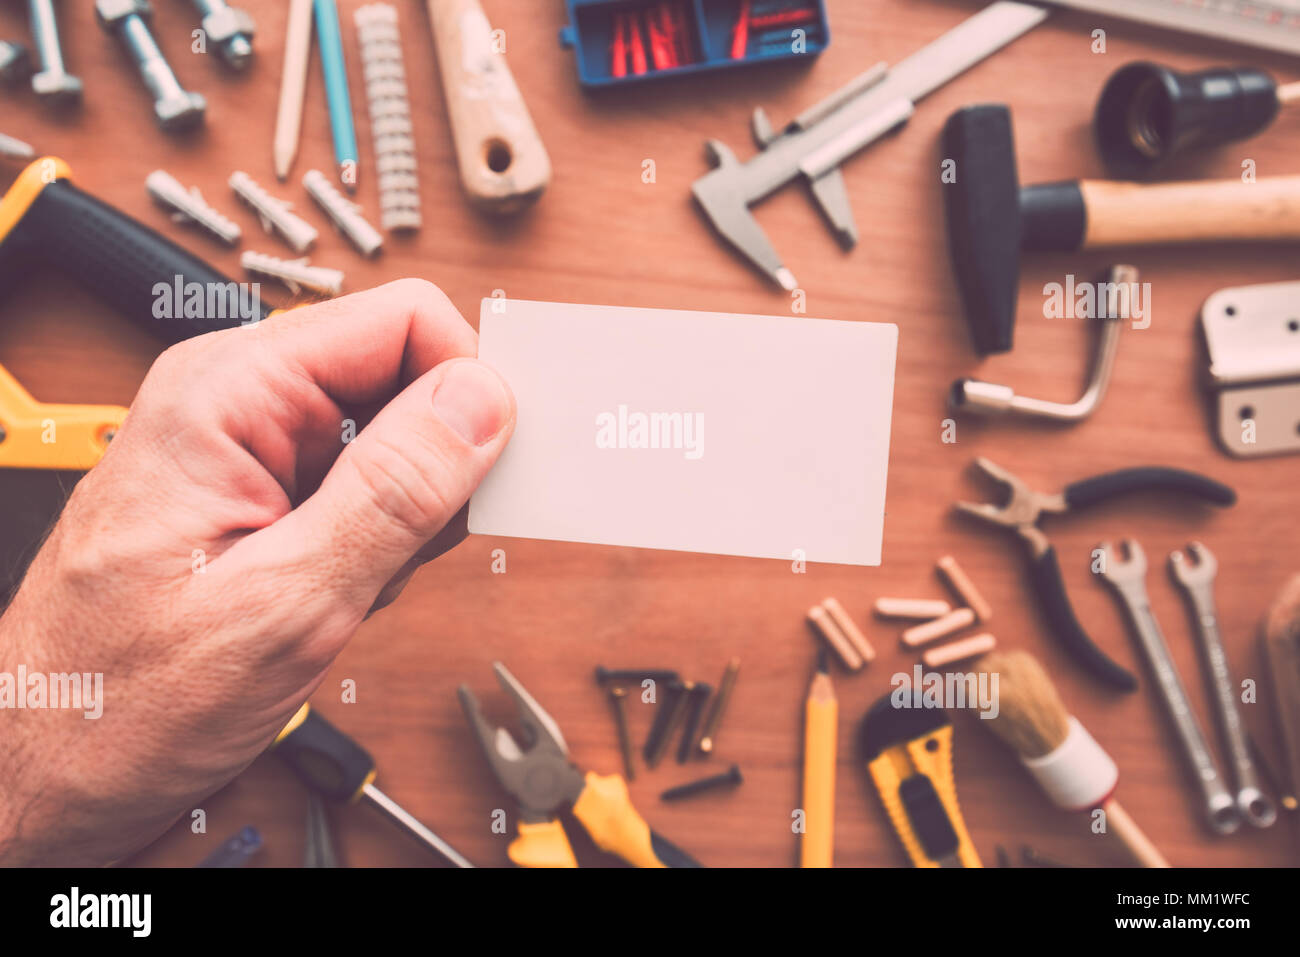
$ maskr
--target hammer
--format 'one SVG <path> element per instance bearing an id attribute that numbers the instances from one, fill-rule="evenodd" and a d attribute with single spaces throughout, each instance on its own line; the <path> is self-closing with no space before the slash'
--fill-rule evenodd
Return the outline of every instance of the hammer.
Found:
<path id="1" fill-rule="evenodd" d="M 1008 351 L 1012 347 L 1021 249 L 1068 251 L 1126 245 L 1211 241 L 1300 239 L 1300 176 L 1265 178 L 1258 181 L 1220 180 L 1141 185 L 1126 182 L 1074 180 L 1021 187 L 1018 181 L 1010 112 L 1003 104 L 973 106 L 956 111 L 945 124 L 942 139 L 945 158 L 956 160 L 956 181 L 944 185 L 950 251 L 974 344 L 980 354 Z"/>

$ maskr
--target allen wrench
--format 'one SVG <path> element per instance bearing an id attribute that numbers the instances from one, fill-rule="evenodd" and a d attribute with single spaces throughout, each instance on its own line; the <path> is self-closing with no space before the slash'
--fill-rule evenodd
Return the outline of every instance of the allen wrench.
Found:
<path id="1" fill-rule="evenodd" d="M 1018 395 L 1008 386 L 971 378 L 965 378 L 954 381 L 949 394 L 949 406 L 954 411 L 963 411 L 992 416 L 1010 413 L 1025 417 L 1061 422 L 1078 422 L 1088 417 L 1097 409 L 1106 393 L 1117 352 L 1120 329 L 1127 310 L 1123 308 L 1107 309 L 1101 323 L 1089 379 L 1081 397 L 1074 402 L 1064 403 Z M 1131 289 L 1138 280 L 1138 269 L 1129 265 L 1114 265 L 1100 282 L 1121 289 Z M 1098 296 L 1099 307 L 1103 300 Z"/>

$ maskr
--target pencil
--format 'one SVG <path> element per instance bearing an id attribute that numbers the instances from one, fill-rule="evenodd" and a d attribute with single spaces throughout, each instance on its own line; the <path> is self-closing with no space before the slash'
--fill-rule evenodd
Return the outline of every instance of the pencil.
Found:
<path id="1" fill-rule="evenodd" d="M 824 647 L 819 654 L 818 667 L 810 685 L 805 707 L 804 781 L 803 786 L 804 831 L 800 847 L 800 866 L 807 868 L 832 866 L 836 751 L 837 737 L 838 705 L 830 678 L 827 652 Z"/>
<path id="2" fill-rule="evenodd" d="M 286 34 L 284 63 L 273 145 L 273 157 L 276 176 L 281 182 L 287 178 L 298 149 L 307 71 L 310 57 L 312 18 L 312 0 L 291 0 Z"/>
<path id="3" fill-rule="evenodd" d="M 358 152 L 353 122 L 339 19 L 335 0 L 315 0 L 315 21 L 326 88 L 335 155 L 341 182 L 348 191 L 355 190 L 357 183 Z"/>

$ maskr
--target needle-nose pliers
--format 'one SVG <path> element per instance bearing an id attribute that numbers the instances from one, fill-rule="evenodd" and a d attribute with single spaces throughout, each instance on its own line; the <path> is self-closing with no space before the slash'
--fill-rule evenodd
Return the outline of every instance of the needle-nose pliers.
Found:
<path id="1" fill-rule="evenodd" d="M 525 867 L 577 867 L 576 859 L 557 813 L 566 808 L 586 828 L 596 845 L 638 867 L 700 867 L 697 861 L 651 830 L 632 805 L 625 780 L 618 774 L 603 776 L 579 770 L 569 759 L 568 747 L 556 722 L 499 661 L 492 666 L 501 686 L 516 703 L 528 750 L 522 749 L 508 730 L 487 722 L 473 693 L 464 683 L 457 689 L 461 705 L 499 783 L 519 804 L 518 836 L 512 841 L 507 852 L 512 862 Z"/>
<path id="2" fill-rule="evenodd" d="M 1232 488 L 1198 473 L 1169 467 L 1149 466 L 1123 469 L 1086 478 L 1067 485 L 1061 493 L 1047 494 L 1031 490 L 1022 480 L 984 457 L 976 458 L 975 465 L 1005 488 L 1007 497 L 1004 505 L 957 502 L 959 511 L 1015 531 L 1027 545 L 1030 561 L 1030 578 L 1051 630 L 1066 650 L 1087 672 L 1116 689 L 1130 691 L 1137 688 L 1137 678 L 1101 651 L 1083 629 L 1071 607 L 1054 549 L 1037 523 L 1042 514 L 1062 514 L 1135 491 L 1164 490 L 1188 494 L 1220 506 L 1231 506 L 1237 499 Z"/>

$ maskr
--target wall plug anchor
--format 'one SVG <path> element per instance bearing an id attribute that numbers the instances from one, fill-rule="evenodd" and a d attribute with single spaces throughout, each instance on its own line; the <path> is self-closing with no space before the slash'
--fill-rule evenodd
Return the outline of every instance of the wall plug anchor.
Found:
<path id="1" fill-rule="evenodd" d="M 267 232 L 280 235 L 297 253 L 306 252 L 315 242 L 319 234 L 317 230 L 302 218 L 291 212 L 292 206 L 286 201 L 275 198 L 247 174 L 241 171 L 236 171 L 230 175 L 229 184 L 238 197 L 255 210 L 263 227 Z"/>
<path id="2" fill-rule="evenodd" d="M 341 294 L 345 274 L 339 270 L 310 265 L 307 258 L 287 260 L 252 251 L 246 251 L 241 254 L 240 264 L 246 271 L 280 280 L 295 296 L 303 290 L 334 296 Z"/>
<path id="3" fill-rule="evenodd" d="M 149 174 L 145 181 L 146 190 L 158 204 L 172 211 L 173 221 L 195 223 L 229 246 L 237 244 L 241 236 L 241 230 L 237 224 L 217 211 L 206 202 L 197 187 L 186 188 L 166 171 L 159 169 Z"/>
<path id="4" fill-rule="evenodd" d="M 342 234 L 350 241 L 367 257 L 375 255 L 382 246 L 382 235 L 364 219 L 360 212 L 360 207 L 338 191 L 324 174 L 317 170 L 309 170 L 303 176 L 302 185 L 327 215 Z"/>
<path id="5" fill-rule="evenodd" d="M 31 145 L 19 139 L 0 133 L 0 156 L 11 159 L 28 160 L 35 158 L 35 150 Z"/>
<path id="6" fill-rule="evenodd" d="M 418 229 L 421 225 L 420 201 L 416 176 L 415 144 L 396 8 L 388 3 L 370 3 L 356 10 L 354 17 L 358 35 L 375 151 L 379 173 L 380 219 L 381 227 L 388 231 Z"/>

